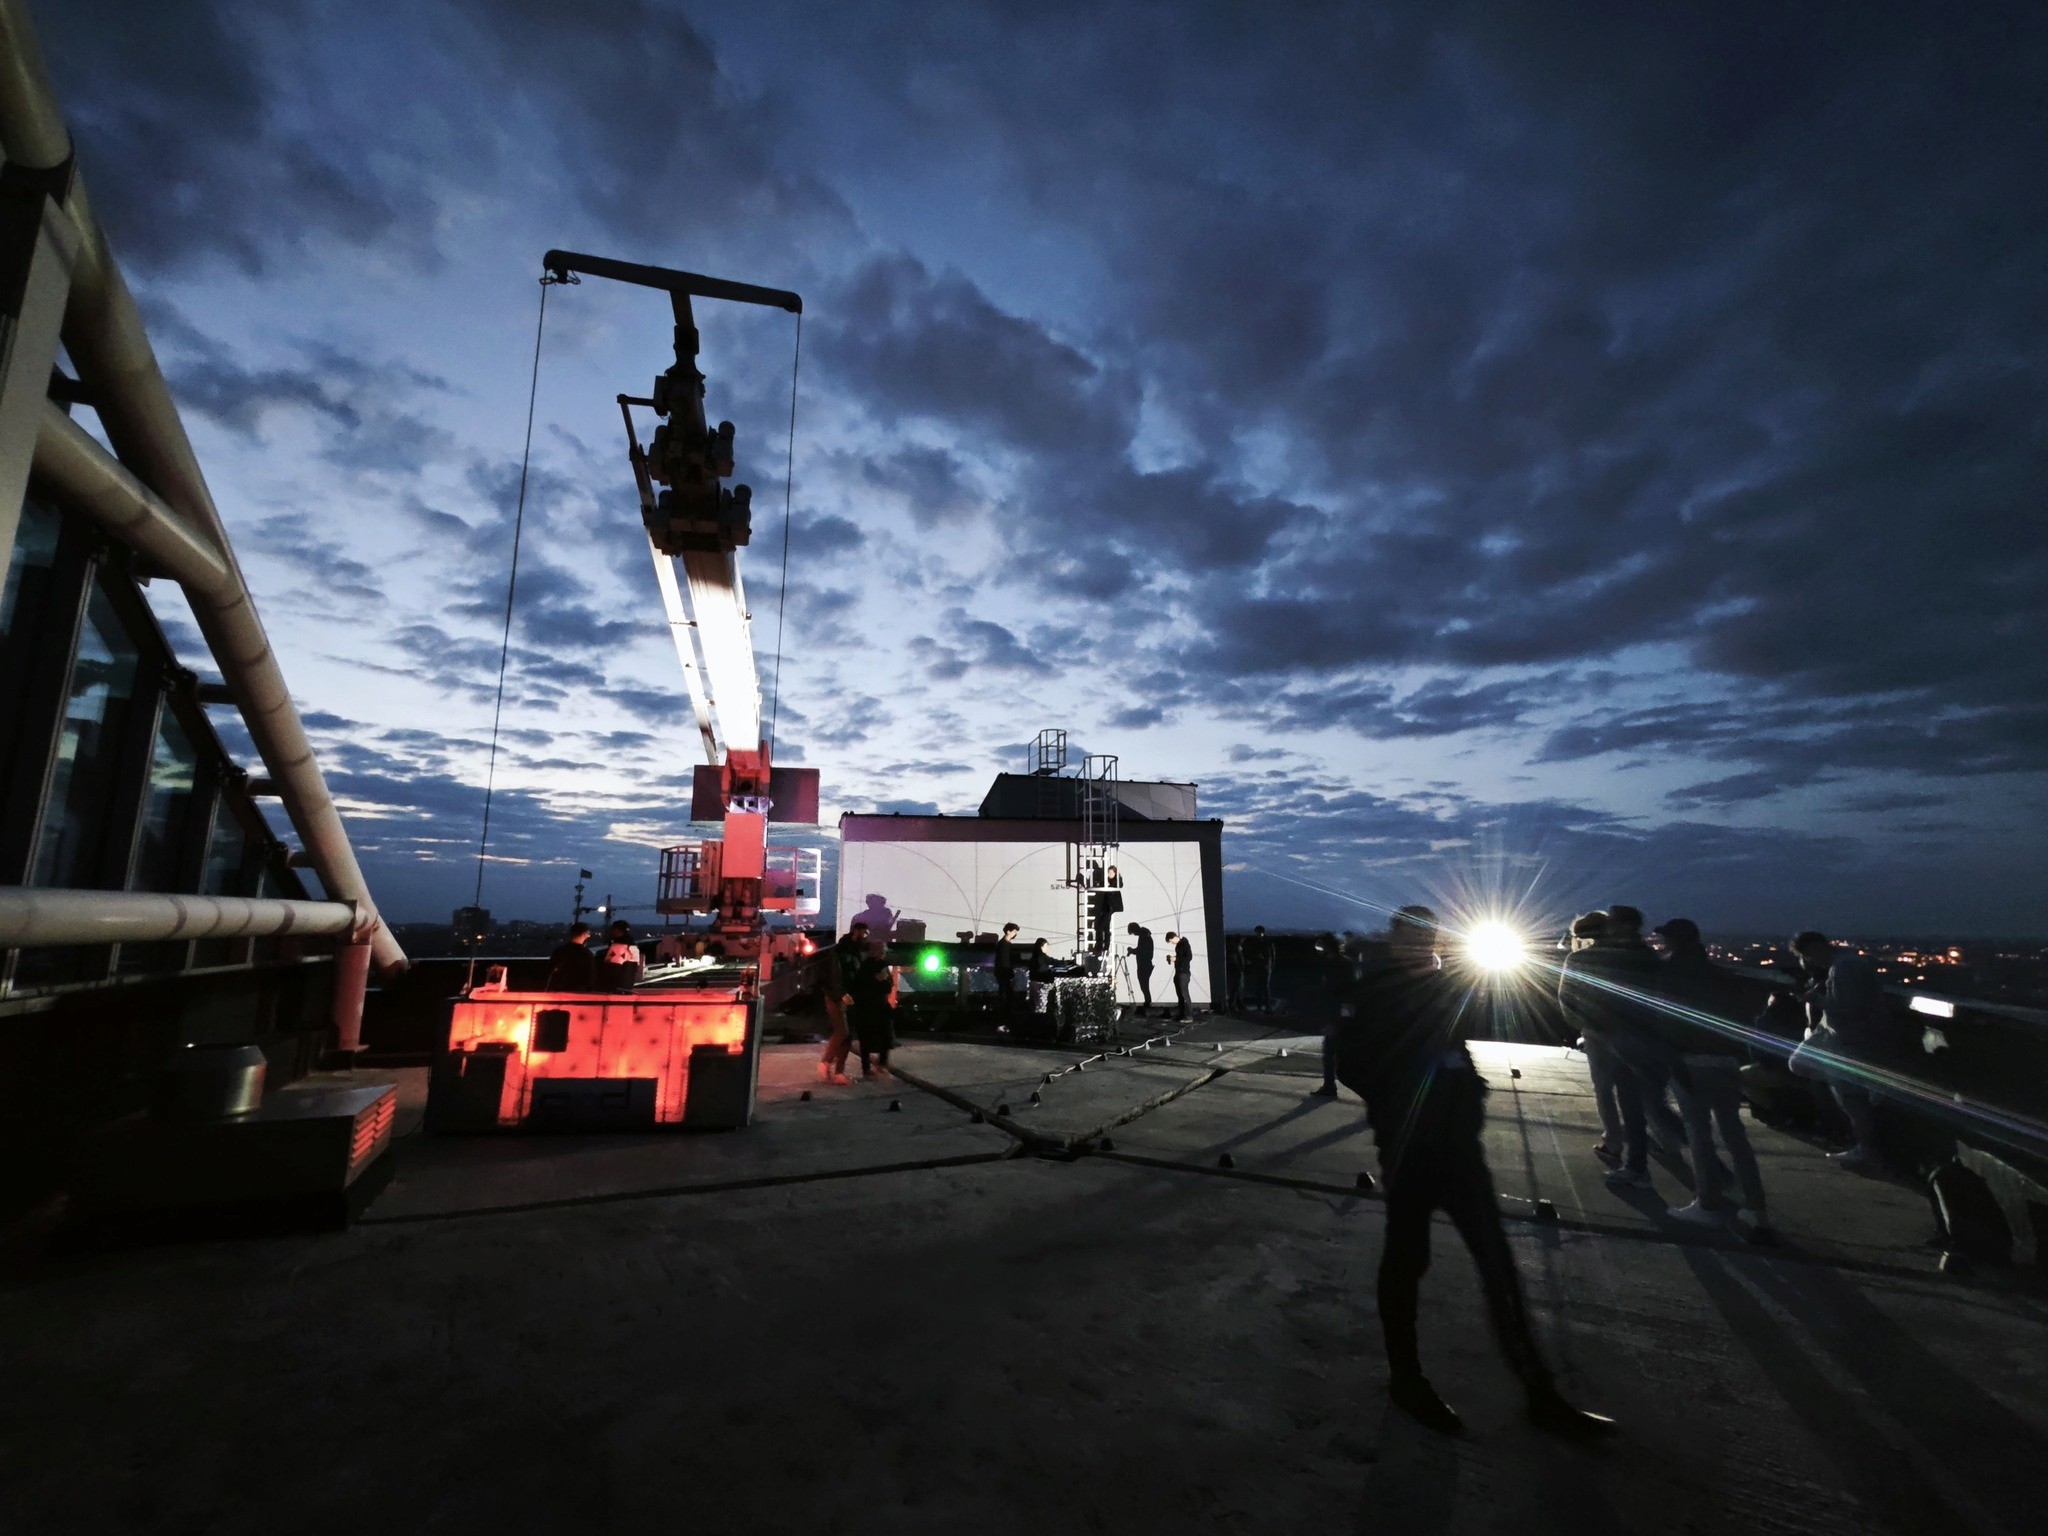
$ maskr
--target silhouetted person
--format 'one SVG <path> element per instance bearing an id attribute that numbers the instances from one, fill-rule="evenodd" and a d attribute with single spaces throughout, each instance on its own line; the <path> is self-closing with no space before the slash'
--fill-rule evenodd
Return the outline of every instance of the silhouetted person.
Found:
<path id="1" fill-rule="evenodd" d="M 1822 933 L 1808 930 L 1796 935 L 1791 944 L 1809 981 L 1804 996 L 1810 1007 L 1819 1005 L 1821 1021 L 1786 1063 L 1796 1076 L 1826 1081 L 1852 1130 L 1853 1146 L 1828 1156 L 1841 1166 L 1856 1169 L 1881 1165 L 1872 1093 L 1854 1078 L 1861 1067 L 1886 1064 L 1892 1054 L 1894 1032 L 1881 983 L 1869 958 L 1836 947 Z"/>
<path id="2" fill-rule="evenodd" d="M 1624 1129 L 1624 1161 L 1606 1176 L 1615 1187 L 1651 1189 L 1654 1185 L 1648 1170 L 1649 1120 L 1655 1118 L 1660 1139 L 1673 1148 L 1686 1143 L 1685 1128 L 1663 1099 L 1676 1056 L 1655 1001 L 1661 962 L 1642 937 L 1642 913 L 1632 906 L 1614 904 L 1592 946 L 1567 956 L 1561 968 L 1558 997 L 1568 1016 L 1580 1018 L 1589 1038 L 1598 1035 L 1611 1047 L 1614 1089 Z"/>
<path id="3" fill-rule="evenodd" d="M 1129 952 L 1133 969 L 1133 980 L 1143 1001 L 1137 1010 L 1138 1017 L 1148 1017 L 1153 1004 L 1150 978 L 1155 962 L 1155 944 L 1152 932 L 1134 921 L 1127 925 L 1126 934 L 1135 940 Z"/>
<path id="4" fill-rule="evenodd" d="M 1585 1054 L 1596 1108 L 1604 1135 L 1593 1147 L 1595 1154 L 1611 1166 L 1620 1165 L 1625 1139 L 1616 1086 L 1616 1054 L 1605 1025 L 1605 1013 L 1593 1009 L 1582 1015 L 1576 1004 L 1576 995 L 1564 987 L 1561 973 L 1559 995 L 1567 1033 Z M 1571 923 L 1567 967 L 1571 964 L 1570 956 L 1591 948 L 1598 940 L 1608 919 L 1605 910 L 1595 910 L 1577 916 Z"/>
<path id="5" fill-rule="evenodd" d="M 1272 1012 L 1272 976 L 1275 960 L 1274 946 L 1262 925 L 1256 925 L 1251 935 L 1244 941 L 1243 950 L 1246 1002 L 1252 1007 L 1267 1013 Z"/>
<path id="6" fill-rule="evenodd" d="M 1232 936 L 1226 940 L 1226 1009 L 1231 1014 L 1241 1013 L 1243 1009 L 1244 969 L 1243 946 L 1241 937 Z"/>
<path id="7" fill-rule="evenodd" d="M 1340 1016 L 1352 1006 L 1350 994 L 1354 975 L 1352 962 L 1334 934 L 1325 933 L 1316 940 L 1314 957 L 1316 986 L 1314 1004 L 1322 1032 L 1322 1083 L 1311 1092 L 1315 1097 L 1337 1098 L 1336 1045 Z"/>
<path id="8" fill-rule="evenodd" d="M 842 939 L 826 949 L 819 957 L 819 991 L 830 1029 L 817 1067 L 820 1081 L 841 1085 L 850 1083 L 845 1070 L 851 1042 L 851 1027 L 849 1019 L 850 966 L 856 962 L 866 936 L 865 925 L 855 924 Z M 848 942 L 855 934 L 859 935 L 850 952 Z"/>
<path id="9" fill-rule="evenodd" d="M 1112 865 L 1101 875 L 1101 882 L 1109 888 L 1093 892 L 1088 899 L 1095 951 L 1106 952 L 1110 944 L 1110 929 L 1113 916 L 1124 909 L 1124 899 L 1121 893 L 1121 876 L 1116 866 Z"/>
<path id="10" fill-rule="evenodd" d="M 1004 923 L 996 945 L 994 957 L 994 975 L 999 997 L 998 1008 L 1002 1027 L 1007 1028 L 1014 1016 L 1016 1003 L 1016 976 L 1018 968 L 1016 939 L 1021 927 L 1015 922 Z"/>
<path id="11" fill-rule="evenodd" d="M 611 992 L 630 992 L 637 984 L 644 970 L 643 958 L 637 945 L 633 942 L 630 926 L 624 920 L 616 920 L 610 926 L 607 946 L 600 971 L 603 990 Z"/>
<path id="12" fill-rule="evenodd" d="M 577 922 L 570 929 L 567 941 L 552 951 L 549 957 L 549 970 L 545 990 L 551 992 L 588 993 L 597 991 L 596 959 L 588 947 L 591 929 L 587 923 Z"/>
<path id="13" fill-rule="evenodd" d="M 1481 1143 L 1486 1089 L 1467 1051 L 1467 992 L 1438 964 L 1436 916 L 1426 907 L 1407 907 L 1397 913 L 1389 935 L 1390 964 L 1363 972 L 1353 992 L 1353 1011 L 1341 1024 L 1338 1046 L 1338 1078 L 1366 1101 L 1385 1181 L 1385 1238 L 1378 1278 L 1378 1300 L 1390 1371 L 1389 1392 L 1394 1403 L 1430 1429 L 1457 1434 L 1463 1423 L 1422 1374 L 1416 1334 L 1420 1282 L 1428 1267 L 1432 1216 L 1439 1208 L 1451 1217 L 1478 1269 L 1495 1335 L 1527 1394 L 1529 1417 L 1540 1429 L 1587 1437 L 1612 1429 L 1612 1420 L 1579 1409 L 1562 1397 L 1533 1337 L 1524 1292 L 1501 1224 L 1496 1195 Z"/>
<path id="14" fill-rule="evenodd" d="M 857 962 L 852 977 L 852 1027 L 857 1040 L 863 1079 L 888 1075 L 889 1057 L 895 1043 L 893 1014 L 896 1003 L 896 972 L 887 959 L 885 944 L 879 939 L 871 939 Z"/>
<path id="15" fill-rule="evenodd" d="M 1177 1004 L 1177 1018 L 1182 1021 L 1191 1019 L 1191 991 L 1192 947 L 1188 937 L 1170 932 L 1165 936 L 1172 962 L 1172 972 Z"/>
<path id="16" fill-rule="evenodd" d="M 1714 1127 L 1717 1122 L 1751 1221 L 1745 1235 L 1758 1242 L 1772 1241 L 1760 1168 L 1741 1116 L 1742 1091 L 1739 1073 L 1746 1050 L 1730 1033 L 1709 1020 L 1731 1025 L 1739 1007 L 1729 975 L 1709 957 L 1695 922 L 1675 917 L 1654 930 L 1668 946 L 1659 974 L 1660 994 L 1694 1017 L 1675 1020 L 1680 1050 L 1673 1078 L 1687 1132 L 1695 1180 L 1695 1200 L 1666 1213 L 1676 1220 L 1716 1226 L 1730 1213 L 1722 1191 L 1714 1145 Z"/>
<path id="17" fill-rule="evenodd" d="M 865 900 L 865 905 L 858 918 L 872 936 L 886 942 L 892 937 L 898 914 L 879 893 L 869 893 Z"/>

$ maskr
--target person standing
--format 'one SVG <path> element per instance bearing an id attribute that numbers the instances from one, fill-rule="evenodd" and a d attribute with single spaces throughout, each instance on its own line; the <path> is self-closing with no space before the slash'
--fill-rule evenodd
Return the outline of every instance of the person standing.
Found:
<path id="1" fill-rule="evenodd" d="M 1056 965 L 1050 953 L 1048 938 L 1041 936 L 1035 940 L 1026 954 L 1027 974 L 1030 997 L 1029 1031 L 1035 1038 L 1056 1039 L 1059 1033 L 1059 1021 L 1055 998 Z"/>
<path id="2" fill-rule="evenodd" d="M 1016 975 L 1018 967 L 1015 940 L 1021 929 L 1017 922 L 1004 923 L 995 949 L 994 962 L 994 975 L 998 992 L 999 1027 L 1008 1030 L 1014 1019 L 1016 996 Z"/>
<path id="3" fill-rule="evenodd" d="M 1809 1028 L 1804 1041 L 1786 1063 L 1795 1076 L 1827 1082 L 1852 1131 L 1853 1143 L 1849 1149 L 1829 1154 L 1830 1160 L 1850 1170 L 1882 1166 L 1871 1090 L 1855 1080 L 1860 1067 L 1888 1065 L 1893 1053 L 1895 1031 L 1875 967 L 1868 957 L 1837 947 L 1820 932 L 1809 930 L 1796 935 L 1791 945 L 1809 982 L 1803 995 L 1810 1008 L 1818 1005 L 1822 1018 L 1817 1028 Z"/>
<path id="4" fill-rule="evenodd" d="M 587 993 L 597 991 L 595 959 L 587 945 L 592 931 L 589 924 L 578 921 L 570 928 L 567 941 L 552 951 L 549 957 L 549 970 L 545 990 L 549 992 Z"/>
<path id="5" fill-rule="evenodd" d="M 616 920 L 610 925 L 608 945 L 603 959 L 600 973 L 604 990 L 610 992 L 631 992 L 638 983 L 645 968 L 640 949 L 633 941 L 630 925 L 623 920 Z"/>
<path id="6" fill-rule="evenodd" d="M 1101 875 L 1098 888 L 1088 897 L 1094 951 L 1106 954 L 1110 945 L 1110 933 L 1113 916 L 1124 909 L 1120 874 L 1116 866 L 1111 865 Z"/>
<path id="7" fill-rule="evenodd" d="M 1249 1006 L 1268 1014 L 1273 1011 L 1272 977 L 1275 961 L 1274 946 L 1263 925 L 1256 925 L 1251 936 L 1245 940 L 1243 954 L 1246 976 L 1245 992 Z"/>
<path id="8" fill-rule="evenodd" d="M 1227 990 L 1226 1011 L 1233 1015 L 1243 1012 L 1244 970 L 1243 944 L 1241 937 L 1233 936 L 1226 940 L 1226 984 Z"/>
<path id="9" fill-rule="evenodd" d="M 1575 1039 L 1587 1062 L 1595 1105 L 1602 1126 L 1603 1138 L 1592 1147 L 1596 1156 L 1611 1166 L 1619 1166 L 1623 1157 L 1624 1133 L 1616 1087 L 1616 1057 L 1600 1011 L 1581 1011 L 1576 1005 L 1576 994 L 1567 992 L 1561 972 L 1559 996 L 1568 1038 Z M 1604 928 L 1608 914 L 1603 910 L 1594 910 L 1577 916 L 1571 925 L 1566 968 L 1572 964 L 1572 957 L 1594 946 Z"/>
<path id="10" fill-rule="evenodd" d="M 888 962 L 884 942 L 870 939 L 854 971 L 852 990 L 852 1027 L 857 1040 L 863 1079 L 889 1076 L 889 1056 L 895 1045 L 893 1012 L 897 1004 L 896 971 Z"/>
<path id="11" fill-rule="evenodd" d="M 1133 967 L 1133 980 L 1143 1001 L 1136 1011 L 1139 1017 L 1149 1017 L 1152 1004 L 1150 978 L 1155 962 L 1155 949 L 1154 938 L 1150 930 L 1135 922 L 1127 924 L 1127 935 L 1136 940 L 1129 952 Z"/>
<path id="12" fill-rule="evenodd" d="M 1364 972 L 1353 990 L 1353 1008 L 1338 1030 L 1338 1078 L 1365 1101 L 1385 1182 L 1385 1237 L 1378 1277 L 1378 1302 L 1389 1367 L 1389 1395 L 1395 1405 L 1427 1427 L 1451 1435 L 1462 1430 L 1462 1420 L 1436 1391 L 1421 1370 L 1417 1332 L 1420 1282 L 1429 1265 L 1432 1218 L 1439 1209 L 1450 1217 L 1478 1268 L 1494 1333 L 1526 1393 L 1529 1420 L 1547 1432 L 1588 1439 L 1613 1429 L 1612 1420 L 1576 1407 L 1561 1394 L 1536 1342 L 1521 1281 L 1501 1223 L 1495 1189 L 1482 1144 L 1485 1089 L 1466 1046 L 1474 1018 L 1467 991 L 1440 968 L 1436 915 L 1426 906 L 1409 906 L 1397 912 L 1389 933 L 1389 964 Z"/>
<path id="13" fill-rule="evenodd" d="M 1729 1022 L 1736 1009 L 1729 977 L 1707 953 L 1695 922 L 1675 917 L 1653 930 L 1668 946 L 1659 974 L 1659 992 L 1681 1010 L 1677 1020 L 1680 1050 L 1673 1078 L 1687 1134 L 1695 1177 L 1695 1198 L 1690 1204 L 1667 1210 L 1672 1219 L 1703 1225 L 1717 1225 L 1729 1214 L 1719 1178 L 1713 1138 L 1716 1122 L 1741 1189 L 1749 1223 L 1744 1235 L 1758 1244 L 1773 1241 L 1759 1164 L 1742 1120 L 1740 1070 L 1745 1048 L 1715 1021 Z"/>
<path id="14" fill-rule="evenodd" d="M 849 929 L 849 935 L 825 949 L 818 957 L 818 989 L 830 1029 L 817 1067 L 820 1081 L 838 1085 L 850 1084 L 845 1068 L 851 1042 L 851 1031 L 847 1012 L 849 987 L 847 939 L 853 934 Z"/>
<path id="15" fill-rule="evenodd" d="M 1612 905 L 1592 947 L 1567 956 L 1561 968 L 1558 997 L 1568 1016 L 1582 1019 L 1589 1035 L 1603 1035 L 1611 1049 L 1614 1087 L 1624 1133 L 1624 1161 L 1608 1173 L 1607 1182 L 1618 1188 L 1654 1188 L 1648 1165 L 1651 1119 L 1655 1119 L 1658 1140 L 1669 1147 L 1685 1145 L 1684 1125 L 1664 1100 L 1676 1053 L 1663 1027 L 1655 996 L 1661 963 L 1642 937 L 1642 913 L 1631 905 Z"/>
<path id="16" fill-rule="evenodd" d="M 1177 1004 L 1177 1018 L 1184 1022 L 1191 1018 L 1192 944 L 1185 935 L 1169 932 L 1165 938 L 1171 956 L 1173 980 Z"/>
<path id="17" fill-rule="evenodd" d="M 1337 1098 L 1336 1047 L 1340 1016 L 1351 1008 L 1350 991 L 1354 974 L 1350 959 L 1335 934 L 1325 933 L 1318 938 L 1315 946 L 1316 982 L 1316 1009 L 1322 1028 L 1322 1083 L 1310 1093 L 1321 1098 Z"/>

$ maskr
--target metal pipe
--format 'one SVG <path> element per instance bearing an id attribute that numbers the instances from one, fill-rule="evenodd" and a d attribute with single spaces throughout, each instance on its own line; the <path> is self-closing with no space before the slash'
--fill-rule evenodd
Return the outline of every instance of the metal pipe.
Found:
<path id="1" fill-rule="evenodd" d="M 336 1033 L 335 1049 L 339 1053 L 350 1056 L 361 1048 L 361 1035 L 365 998 L 371 958 L 370 945 L 366 942 L 352 942 L 336 947 L 334 985 L 331 1014 Z"/>
<path id="2" fill-rule="evenodd" d="M 173 511 L 215 545 L 229 572 L 229 583 L 193 603 L 194 616 L 299 836 L 329 896 L 358 905 L 369 926 L 377 969 L 395 972 L 407 963 L 403 951 L 376 915 L 367 885 L 234 556 L 229 539 L 147 337 L 139 312 L 92 213 L 83 182 L 73 177 L 66 205 L 81 238 L 61 337 L 82 381 L 93 393 L 102 425 L 120 460 Z M 8 55 L 0 70 L 0 143 L 10 160 L 27 166 L 63 164 L 71 149 L 21 0 L 0 0 L 0 40 Z"/>
<path id="3" fill-rule="evenodd" d="M 0 887 L 0 948 L 245 938 L 290 934 L 316 936 L 347 935 L 357 931 L 364 915 L 355 903 L 32 887 Z"/>
<path id="4" fill-rule="evenodd" d="M 38 431 L 33 466 L 35 475 L 54 489 L 67 507 L 86 514 L 177 581 L 196 600 L 201 593 L 218 599 L 231 591 L 235 580 L 221 552 L 180 518 L 55 403 L 45 401 Z"/>
<path id="5" fill-rule="evenodd" d="M 5 153 L 9 162 L 30 171 L 59 170 L 72 156 L 71 143 L 46 75 L 34 29 L 23 0 L 5 0 L 0 5 L 0 131 L 4 131 Z"/>

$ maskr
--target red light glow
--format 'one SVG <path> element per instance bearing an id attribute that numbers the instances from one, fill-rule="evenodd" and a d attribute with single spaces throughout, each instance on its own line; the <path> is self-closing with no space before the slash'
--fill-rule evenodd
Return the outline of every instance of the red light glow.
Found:
<path id="1" fill-rule="evenodd" d="M 486 1042 L 506 1042 L 516 1047 L 506 1073 L 497 1119 L 501 1126 L 517 1126 L 530 1108 L 532 1082 L 549 1078 L 650 1078 L 656 1081 L 656 1123 L 681 1123 L 687 1098 L 690 1053 L 695 1046 L 717 1044 L 733 1052 L 745 1048 L 748 1008 L 724 994 L 625 994 L 617 995 L 521 993 L 457 1000 L 449 1038 L 450 1050 L 469 1051 Z M 569 1014 L 566 1048 L 555 1053 L 530 1049 L 535 1012 L 560 1008 Z"/>

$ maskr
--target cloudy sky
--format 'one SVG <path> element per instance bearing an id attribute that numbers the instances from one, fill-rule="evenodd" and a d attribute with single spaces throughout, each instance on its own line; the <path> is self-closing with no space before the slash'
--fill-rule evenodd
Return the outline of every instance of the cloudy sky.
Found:
<path id="1" fill-rule="evenodd" d="M 2048 31 L 2041 6 L 1020 3 L 707 4 L 680 0 L 42 0 L 34 6 L 91 191 L 132 281 L 380 900 L 394 919 L 441 917 L 470 893 L 543 250 L 558 245 L 800 290 L 806 297 L 778 753 L 822 770 L 829 820 L 842 810 L 969 810 L 1042 725 L 1121 758 L 1124 775 L 1198 780 L 1204 814 L 1225 817 L 1230 922 L 1368 926 L 1348 904 L 1532 889 L 1546 913 L 1620 899 L 1726 930 L 2048 930 L 2048 537 Z M 501 915 L 556 915 L 581 864 L 624 901 L 651 900 L 654 848 L 685 834 L 682 785 L 698 752 L 638 526 L 613 395 L 644 392 L 667 356 L 669 319 L 658 295 L 591 282 L 550 292 L 488 903 Z M 784 313 L 699 304 L 712 416 L 734 419 L 762 534 L 748 565 L 764 668 L 773 652 L 794 322 Z"/>

